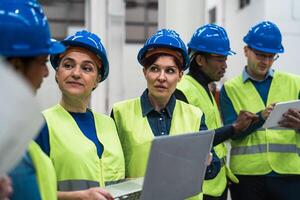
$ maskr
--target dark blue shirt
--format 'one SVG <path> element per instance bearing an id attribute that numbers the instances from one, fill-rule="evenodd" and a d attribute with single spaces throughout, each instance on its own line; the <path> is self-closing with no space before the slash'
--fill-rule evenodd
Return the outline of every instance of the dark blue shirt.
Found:
<path id="1" fill-rule="evenodd" d="M 38 185 L 36 173 L 33 164 L 32 160 L 29 155 L 27 151 L 14 169 L 9 172 L 9 175 L 12 180 L 13 193 L 11 197 L 9 198 L 12 200 L 22 200 L 26 199 L 35 200 L 41 200 L 41 198 Z"/>
<path id="2" fill-rule="evenodd" d="M 84 135 L 94 143 L 97 149 L 97 153 L 99 158 L 101 158 L 103 151 L 103 146 L 99 140 L 97 136 L 96 131 L 93 113 L 89 110 L 86 111 L 88 112 L 83 113 L 79 113 L 69 112 L 76 122 L 78 126 Z M 45 124 L 40 132 L 40 133 L 35 140 L 40 146 L 43 151 L 49 156 L 50 156 L 49 132 L 46 122 Z"/>
<path id="3" fill-rule="evenodd" d="M 146 116 L 153 133 L 155 136 L 168 135 L 169 135 L 171 124 L 172 117 L 176 102 L 176 98 L 173 94 L 170 99 L 165 108 L 160 111 L 160 112 L 156 111 L 150 102 L 148 95 L 148 90 L 145 90 L 142 95 L 141 100 L 142 114 L 144 118 Z M 205 123 L 205 116 L 203 115 L 201 119 L 201 122 L 199 130 L 207 130 L 207 127 Z"/>

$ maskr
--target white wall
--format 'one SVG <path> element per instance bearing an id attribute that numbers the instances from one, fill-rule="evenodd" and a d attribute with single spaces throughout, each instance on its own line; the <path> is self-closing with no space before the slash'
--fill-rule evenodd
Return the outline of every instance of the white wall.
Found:
<path id="1" fill-rule="evenodd" d="M 291 73 L 300 74 L 300 70 L 297 63 L 297 48 L 300 44 L 300 3 L 296 0 L 252 0 L 250 5 L 241 10 L 238 9 L 238 0 L 233 1 L 226 1 L 225 6 L 224 20 L 223 25 L 226 29 L 230 38 L 232 48 L 238 55 L 228 57 L 228 68 L 225 79 L 229 79 L 241 72 L 246 62 L 243 52 L 243 48 L 245 44 L 242 40 L 252 26 L 264 20 L 268 20 L 276 23 L 279 27 L 283 36 L 283 44 L 285 48 L 285 54 L 280 54 L 280 58 L 273 64 L 274 69 L 278 69 L 290 72 Z"/>
<path id="2" fill-rule="evenodd" d="M 142 71 L 143 67 L 139 64 L 137 60 L 137 56 L 138 52 L 143 45 L 141 44 L 126 44 L 124 47 L 124 52 L 123 65 L 124 71 L 123 69 L 124 84 L 125 94 L 123 99 L 133 98 L 136 97 L 140 96 L 146 87 L 147 87 L 145 79 Z"/>
<path id="3" fill-rule="evenodd" d="M 159 0 L 159 9 L 158 16 L 159 21 L 158 22 L 159 28 L 168 28 L 176 30 L 180 35 L 184 42 L 187 43 L 190 39 L 193 33 L 199 26 L 203 25 L 204 21 L 205 0 L 190 0 L 186 1 L 180 0 Z"/>
<path id="4" fill-rule="evenodd" d="M 266 18 L 276 23 L 279 27 L 283 35 L 283 45 L 285 49 L 285 53 L 280 55 L 280 57 L 273 67 L 276 69 L 287 71 L 291 73 L 300 74 L 300 70 L 298 62 L 299 56 L 298 52 L 299 52 L 298 48 L 300 44 L 300 1 L 296 0 L 288 0 L 284 1 L 276 0 L 266 0 Z"/>
<path id="5" fill-rule="evenodd" d="M 249 28 L 258 22 L 265 19 L 265 0 L 252 0 L 250 5 L 241 10 L 239 10 L 238 4 L 238 0 L 227 1 L 224 5 L 225 7 L 223 15 L 224 15 L 224 20 L 222 24 L 221 24 L 226 30 L 230 39 L 231 49 L 237 53 L 237 54 L 233 56 L 228 56 L 228 68 L 226 73 L 224 79 L 229 79 L 235 76 L 241 72 L 246 63 L 244 56 L 243 48 L 245 44 L 243 41 L 243 37 L 248 33 Z"/>
<path id="6" fill-rule="evenodd" d="M 90 25 L 94 27 L 102 25 L 102 30 L 106 36 L 104 41 L 106 46 L 110 67 L 110 71 L 108 79 L 101 83 L 102 87 L 98 88 L 93 92 L 92 101 L 92 108 L 99 112 L 109 114 L 114 103 L 122 100 L 139 96 L 146 87 L 146 86 L 142 72 L 142 68 L 138 63 L 136 59 L 137 52 L 143 45 L 139 45 L 125 44 L 125 11 L 124 2 L 121 0 L 111 0 L 102 2 L 101 6 L 107 7 L 102 12 L 106 14 L 105 16 L 94 13 L 96 21 Z M 95 1 L 99 4 L 98 0 Z"/>
<path id="7" fill-rule="evenodd" d="M 38 99 L 40 105 L 43 110 L 50 107 L 51 106 L 56 104 L 60 101 L 61 93 L 55 80 L 55 71 L 52 67 L 50 63 L 48 63 L 49 75 L 47 78 L 44 78 L 43 83 L 41 86 L 42 87 L 38 90 L 36 98 Z"/>
<path id="8" fill-rule="evenodd" d="M 209 23 L 209 12 L 212 8 L 216 7 L 217 12 L 216 15 L 216 24 L 220 25 L 224 24 L 224 20 L 225 4 L 225 0 L 207 0 L 205 4 L 205 14 L 204 12 L 205 18 L 205 23 Z"/>
<path id="9" fill-rule="evenodd" d="M 109 56 L 108 56 L 110 67 L 109 79 L 105 81 L 107 85 L 106 91 L 107 93 L 107 98 L 106 107 L 105 113 L 110 113 L 112 106 L 112 104 L 123 99 L 125 94 L 124 69 L 124 64 L 123 60 L 124 54 L 125 30 L 125 5 L 123 0 L 110 0 L 106 3 L 108 3 L 107 22 L 106 32 L 107 36 L 107 44 L 106 48 Z"/>
<path id="10" fill-rule="evenodd" d="M 107 47 L 107 14 L 108 6 L 106 1 L 102 0 L 101 1 L 97 0 L 86 0 L 85 15 L 85 21 L 87 29 L 100 36 L 105 47 Z M 100 112 L 102 113 L 107 111 L 108 105 L 108 100 L 107 81 L 105 81 L 100 83 L 96 90 L 93 91 L 91 102 L 91 106 L 95 111 Z"/>

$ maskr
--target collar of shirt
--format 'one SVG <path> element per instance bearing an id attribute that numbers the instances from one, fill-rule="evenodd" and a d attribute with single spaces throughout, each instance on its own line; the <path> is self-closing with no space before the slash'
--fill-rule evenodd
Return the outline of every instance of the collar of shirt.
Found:
<path id="1" fill-rule="evenodd" d="M 146 89 L 143 93 L 141 97 L 141 104 L 143 117 L 147 116 L 150 112 L 155 111 L 154 108 L 150 102 L 148 95 L 148 89 Z M 176 102 L 176 98 L 175 98 L 174 94 L 172 94 L 168 103 L 167 102 L 167 106 L 162 110 L 166 110 L 168 116 L 171 118 L 175 107 Z"/>
<path id="2" fill-rule="evenodd" d="M 260 81 L 257 80 L 249 75 L 246 69 L 246 67 L 245 67 L 242 73 L 242 79 L 244 83 L 248 80 L 252 80 L 258 82 L 262 82 L 266 80 L 266 79 L 270 77 L 273 78 L 274 74 L 274 70 L 273 69 L 269 69 L 264 79 Z"/>

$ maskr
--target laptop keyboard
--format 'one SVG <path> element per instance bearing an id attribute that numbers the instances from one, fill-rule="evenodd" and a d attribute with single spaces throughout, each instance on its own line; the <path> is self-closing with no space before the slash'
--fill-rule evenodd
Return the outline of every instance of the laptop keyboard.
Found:
<path id="1" fill-rule="evenodd" d="M 128 194 L 115 198 L 115 200 L 139 200 L 141 195 L 141 191 L 136 191 L 138 192 L 135 192 Z"/>

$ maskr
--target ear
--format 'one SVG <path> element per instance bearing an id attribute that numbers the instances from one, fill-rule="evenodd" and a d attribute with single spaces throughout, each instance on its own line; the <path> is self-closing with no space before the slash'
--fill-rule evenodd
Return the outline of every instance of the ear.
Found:
<path id="1" fill-rule="evenodd" d="M 58 67 L 55 71 L 55 80 L 57 84 L 58 82 Z"/>
<path id="2" fill-rule="evenodd" d="M 250 50 L 248 46 L 244 46 L 244 54 L 247 58 L 249 55 L 249 50 Z"/>
<path id="3" fill-rule="evenodd" d="M 98 75 L 95 83 L 95 87 L 97 87 L 99 82 L 100 82 L 102 78 L 101 79 L 101 75 Z"/>
<path id="4" fill-rule="evenodd" d="M 147 74 L 146 70 L 147 71 L 145 67 L 144 66 L 143 71 L 144 77 L 146 77 L 146 72 Z"/>
<path id="5" fill-rule="evenodd" d="M 97 88 L 99 82 L 96 82 L 94 85 L 93 90 Z"/>
<path id="6" fill-rule="evenodd" d="M 178 82 L 180 82 L 184 73 L 184 71 L 182 69 L 179 73 L 179 78 Z"/>
<path id="7" fill-rule="evenodd" d="M 203 58 L 203 56 L 202 56 L 198 54 L 198 56 L 197 54 L 195 58 L 194 58 L 198 66 L 202 66 Z"/>
<path id="8" fill-rule="evenodd" d="M 25 67 L 22 62 L 19 58 L 13 58 L 9 60 L 9 62 L 18 73 L 24 74 L 25 72 Z"/>

